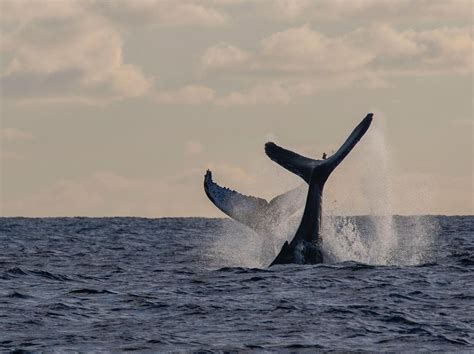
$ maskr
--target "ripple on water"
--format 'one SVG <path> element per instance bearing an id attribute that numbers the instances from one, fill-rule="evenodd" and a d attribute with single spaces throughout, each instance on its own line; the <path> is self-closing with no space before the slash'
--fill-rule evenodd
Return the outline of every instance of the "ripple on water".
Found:
<path id="1" fill-rule="evenodd" d="M 472 276 L 474 253 L 474 217 L 436 217 L 435 222 L 440 225 L 435 248 L 439 251 L 434 259 L 411 266 L 399 264 L 380 266 L 351 261 L 310 266 L 287 265 L 264 268 L 232 267 L 242 250 L 249 250 L 237 242 L 241 228 L 232 228 L 230 237 L 237 241 L 228 249 L 213 253 L 216 243 L 232 221 L 219 219 L 65 218 L 32 219 L 22 218 L 0 218 L 0 241 L 2 245 L 2 258 L 0 262 L 2 286 L 0 325 L 0 350 L 55 351 L 198 351 L 202 350 L 255 351 L 299 351 L 308 352 L 325 350 L 346 351 L 474 351 L 474 280 Z M 394 221 L 415 224 L 413 220 L 396 217 Z M 235 257 L 228 257 L 227 251 L 236 253 Z"/>

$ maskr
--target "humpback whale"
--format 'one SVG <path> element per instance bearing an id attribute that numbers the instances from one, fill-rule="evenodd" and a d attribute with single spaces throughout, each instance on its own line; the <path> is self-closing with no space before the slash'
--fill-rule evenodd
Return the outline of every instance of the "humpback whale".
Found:
<path id="1" fill-rule="evenodd" d="M 369 113 L 357 126 L 339 149 L 331 156 L 323 160 L 319 160 L 308 158 L 291 151 L 278 146 L 272 142 L 265 143 L 265 152 L 268 157 L 281 166 L 299 176 L 309 185 L 304 212 L 299 226 L 291 242 L 286 241 L 275 259 L 270 265 L 293 263 L 302 264 L 314 264 L 323 262 L 323 255 L 321 251 L 321 234 L 322 196 L 325 183 L 329 176 L 342 161 L 346 157 L 367 131 L 373 119 L 373 114 Z"/>
<path id="2" fill-rule="evenodd" d="M 273 248 L 273 238 L 274 232 L 298 211 L 302 208 L 306 197 L 303 215 L 298 228 L 291 242 L 285 241 L 279 253 L 270 265 L 291 263 L 308 264 L 323 263 L 323 255 L 321 251 L 321 228 L 322 196 L 324 185 L 330 175 L 334 170 L 350 152 L 366 132 L 372 122 L 373 114 L 369 113 L 352 132 L 340 148 L 331 156 L 319 160 L 308 158 L 278 146 L 271 142 L 265 143 L 265 152 L 269 158 L 291 172 L 301 177 L 309 186 L 307 193 L 304 185 L 298 187 L 275 197 L 269 202 L 264 199 L 251 196 L 247 196 L 233 190 L 220 186 L 213 181 L 211 171 L 207 170 L 204 180 L 205 193 L 214 205 L 227 215 L 252 229 L 264 238 L 264 249 Z"/>

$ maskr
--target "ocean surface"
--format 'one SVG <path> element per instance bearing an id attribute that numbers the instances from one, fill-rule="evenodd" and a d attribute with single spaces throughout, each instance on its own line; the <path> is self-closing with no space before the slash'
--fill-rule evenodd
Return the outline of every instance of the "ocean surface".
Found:
<path id="1" fill-rule="evenodd" d="M 372 218 L 332 218 L 334 234 L 325 241 L 333 254 L 332 263 L 308 266 L 289 265 L 267 268 L 258 236 L 227 219 L 181 218 L 146 219 L 142 218 L 0 218 L 0 350 L 113 351 L 277 350 L 308 351 L 316 350 L 433 351 L 474 351 L 474 216 L 462 217 L 397 217 L 379 227 Z M 388 237 L 374 237 L 374 233 L 388 233 Z M 276 251 L 281 244 L 280 239 L 275 246 Z"/>

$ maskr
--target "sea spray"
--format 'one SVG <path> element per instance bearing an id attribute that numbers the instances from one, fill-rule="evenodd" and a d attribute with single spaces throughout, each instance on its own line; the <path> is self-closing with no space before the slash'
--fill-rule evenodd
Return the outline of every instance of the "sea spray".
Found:
<path id="1" fill-rule="evenodd" d="M 323 231 L 323 238 L 324 248 L 329 259 L 334 262 L 347 261 L 352 260 L 367 264 L 390 265 L 415 265 L 433 260 L 433 251 L 431 246 L 437 229 L 434 221 L 426 217 L 395 217 L 393 207 L 395 196 L 393 190 L 393 159 L 390 153 L 383 128 L 375 124 L 369 131 L 359 149 L 354 151 L 353 160 L 350 166 L 352 196 L 347 194 L 344 198 L 352 198 L 361 205 L 352 205 L 353 209 L 366 211 L 367 216 L 363 217 L 343 216 L 347 212 L 336 199 L 324 206 Z"/>
<path id="2" fill-rule="evenodd" d="M 261 257 L 263 245 L 263 241 L 260 235 L 257 235 L 254 231 L 240 223 L 230 219 L 222 220 L 219 228 L 216 228 L 215 233 L 216 237 L 212 241 L 205 256 L 209 265 L 217 267 L 240 267 L 257 268 L 264 267 Z"/>
<path id="3" fill-rule="evenodd" d="M 347 261 L 351 260 L 369 264 L 390 264 L 395 263 L 398 244 L 398 237 L 394 226 L 392 204 L 393 198 L 391 160 L 383 131 L 378 125 L 373 125 L 364 138 L 363 143 L 356 147 L 347 160 L 342 163 L 330 178 L 325 192 L 323 204 L 322 236 L 323 246 L 326 256 L 326 260 L 333 262 Z M 363 209 L 368 216 L 364 218 L 345 217 L 343 215 L 358 214 Z"/>
<path id="4" fill-rule="evenodd" d="M 375 126 L 367 136 L 365 142 L 367 156 L 360 184 L 361 191 L 367 203 L 371 220 L 375 227 L 375 234 L 371 241 L 369 249 L 370 256 L 369 263 L 376 264 L 391 264 L 397 249 L 398 241 L 398 236 L 394 229 L 392 203 L 393 199 L 392 184 L 392 171 L 390 163 L 391 159 L 388 147 L 386 143 L 385 135 L 379 127 Z"/>
<path id="5" fill-rule="evenodd" d="M 277 255 L 285 241 L 291 241 L 299 225 L 303 211 L 303 207 L 285 220 L 281 220 L 270 235 L 264 235 L 258 234 L 246 226 L 231 219 L 227 219 L 223 221 L 219 228 L 214 231 L 216 236 L 213 240 L 205 257 L 208 263 L 215 266 L 233 266 L 257 268 L 263 268 L 268 266 L 274 259 Z"/>
<path id="6" fill-rule="evenodd" d="M 393 159 L 390 153 L 384 131 L 380 124 L 375 124 L 368 132 L 363 141 L 339 167 L 329 180 L 330 188 L 326 188 L 323 204 L 322 239 L 326 262 L 356 261 L 367 264 L 388 265 L 414 265 L 433 260 L 432 243 L 437 228 L 432 219 L 424 217 L 414 217 L 406 218 L 394 217 L 394 200 L 397 196 L 393 193 Z M 234 221 L 226 220 L 220 230 L 216 230 L 216 239 L 209 252 L 210 257 L 217 266 L 267 267 L 279 251 L 286 240 L 291 241 L 298 227 L 303 212 L 304 202 L 300 210 L 287 220 L 278 220 L 278 228 L 273 228 L 272 235 L 258 235 L 252 230 Z M 282 194 L 287 189 L 281 185 L 288 175 L 282 171 L 266 179 L 280 186 Z M 360 210 L 364 210 L 365 217 L 343 216 L 349 214 L 360 214 Z M 272 247 L 269 251 L 266 237 L 272 237 Z M 273 222 L 273 218 L 269 215 L 267 222 Z"/>

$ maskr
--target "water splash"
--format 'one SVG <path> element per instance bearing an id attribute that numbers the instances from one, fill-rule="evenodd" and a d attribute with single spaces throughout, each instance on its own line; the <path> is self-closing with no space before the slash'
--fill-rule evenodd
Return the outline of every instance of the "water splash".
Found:
<path id="1" fill-rule="evenodd" d="M 398 244 L 398 238 L 394 226 L 392 202 L 393 201 L 392 176 L 392 172 L 390 163 L 391 159 L 390 154 L 383 131 L 379 128 L 375 127 L 367 136 L 365 143 L 367 157 L 365 155 L 364 172 L 360 181 L 360 187 L 369 211 L 370 219 L 374 226 L 375 237 L 371 237 L 371 241 L 369 249 L 369 261 L 366 263 L 377 264 L 389 264 L 393 262 Z"/>
<path id="2" fill-rule="evenodd" d="M 394 203 L 392 157 L 382 127 L 374 125 L 364 138 L 364 143 L 357 147 L 351 155 L 350 159 L 339 167 L 340 173 L 330 178 L 334 180 L 335 190 L 343 193 L 338 197 L 344 200 L 346 205 L 349 199 L 355 210 L 364 210 L 368 217 L 340 216 L 347 213 L 347 206 L 337 201 L 328 202 L 326 193 L 323 209 L 323 246 L 326 257 L 330 262 L 355 261 L 367 264 L 388 265 L 414 265 L 432 261 L 434 256 L 432 247 L 437 226 L 432 218 L 418 216 L 404 217 L 394 217 Z M 277 254 L 285 240 L 291 241 L 301 220 L 304 204 L 303 202 L 300 210 L 287 220 L 281 220 L 278 227 L 272 234 L 274 247 L 268 252 L 268 242 L 265 246 L 265 235 L 258 235 L 253 231 L 244 226 L 229 220 L 224 223 L 212 248 L 211 256 L 225 266 L 267 267 Z M 344 186 L 349 184 L 349 188 L 344 191 Z"/>
<path id="3" fill-rule="evenodd" d="M 268 265 L 263 263 L 262 254 L 264 248 L 262 236 L 257 234 L 249 228 L 235 221 L 227 219 L 223 221 L 220 227 L 215 230 L 215 237 L 210 246 L 206 255 L 207 263 L 212 266 L 221 267 L 227 266 L 234 267 L 261 268 Z"/>
<path id="4" fill-rule="evenodd" d="M 303 208 L 289 218 L 278 223 L 278 227 L 273 228 L 272 235 L 261 235 L 247 227 L 235 221 L 229 219 L 224 221 L 216 232 L 216 237 L 213 241 L 206 257 L 209 263 L 219 267 L 226 266 L 234 266 L 256 268 L 265 268 L 274 260 L 280 250 L 281 246 L 286 240 L 291 241 L 299 225 L 302 216 Z"/>
<path id="5" fill-rule="evenodd" d="M 407 218 L 394 216 L 393 206 L 394 196 L 392 183 L 394 174 L 391 163 L 392 159 L 383 129 L 375 125 L 366 136 L 360 152 L 353 155 L 356 161 L 351 167 L 357 167 L 357 171 L 352 177 L 353 184 L 352 188 L 359 188 L 362 196 L 359 207 L 365 210 L 368 216 L 364 217 L 342 217 L 340 211 L 341 207 L 337 201 L 326 207 L 323 221 L 324 247 L 329 257 L 336 261 L 353 260 L 368 264 L 391 265 L 414 265 L 432 260 L 432 244 L 436 226 L 430 218 L 415 216 Z"/>

